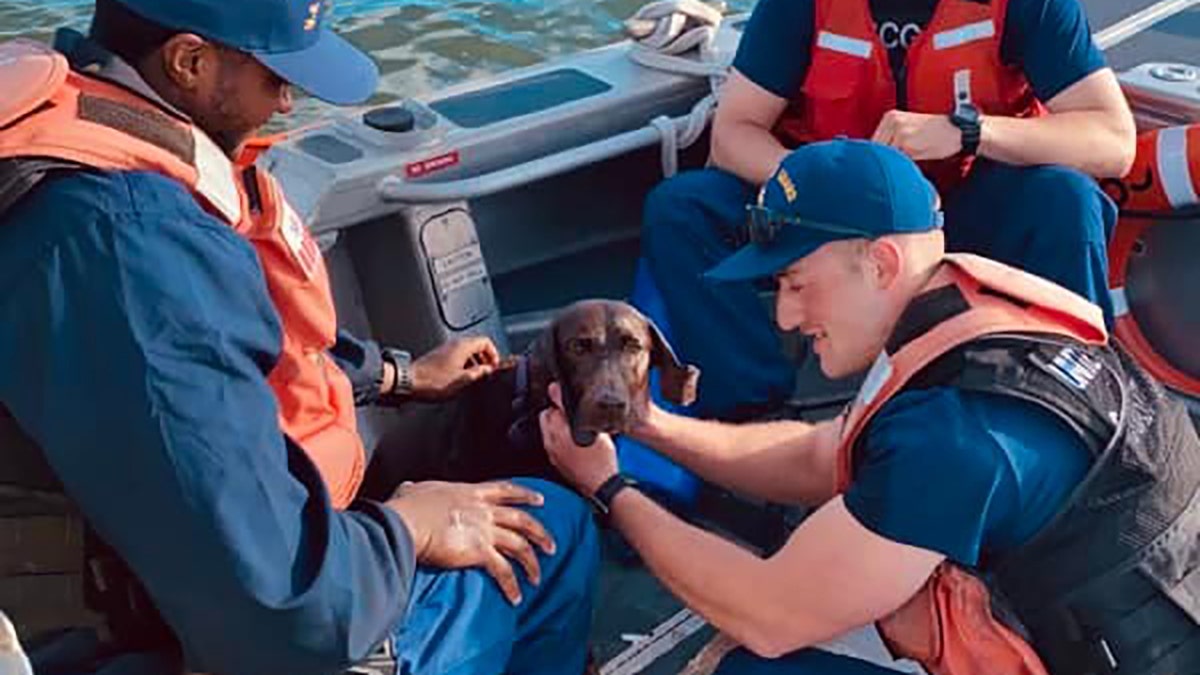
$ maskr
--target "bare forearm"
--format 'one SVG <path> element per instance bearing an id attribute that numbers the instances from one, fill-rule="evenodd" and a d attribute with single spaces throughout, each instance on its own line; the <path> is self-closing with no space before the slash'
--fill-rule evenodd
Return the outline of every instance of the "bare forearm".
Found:
<path id="1" fill-rule="evenodd" d="M 657 577 L 688 606 L 759 656 L 774 657 L 817 644 L 894 612 L 917 592 L 944 557 L 939 553 L 892 542 L 864 528 L 846 509 L 841 499 L 834 499 L 810 516 L 792 535 L 787 544 L 769 559 L 760 559 L 726 541 L 680 521 L 633 489 L 619 493 L 613 504 L 613 521 Z"/>
<path id="2" fill-rule="evenodd" d="M 769 179 L 788 150 L 779 142 L 769 130 L 749 123 L 737 123 L 731 122 L 725 124 L 715 123 L 714 128 L 711 158 L 714 165 L 738 176 L 744 180 L 755 185 L 761 185 Z"/>
<path id="3" fill-rule="evenodd" d="M 1015 165 L 1057 164 L 1069 166 L 1096 177 L 1118 177 L 1127 172 L 1133 160 L 1135 137 L 1131 118 L 1127 123 L 1118 116 L 1098 111 L 1067 111 L 1036 118 L 984 117 L 979 154 L 998 161 Z"/>
<path id="4" fill-rule="evenodd" d="M 816 425 L 795 421 L 778 421 L 736 425 L 684 417 L 654 410 L 653 421 L 638 433 L 638 438 L 694 471 L 709 481 L 742 493 L 782 503 L 821 504 L 831 496 L 834 477 L 832 425 L 828 424 Z"/>
<path id="5" fill-rule="evenodd" d="M 761 573 L 765 563 L 753 554 L 709 533 L 679 521 L 651 500 L 633 489 L 618 494 L 613 504 L 613 522 L 639 554 L 652 573 L 677 597 L 718 629 L 755 652 L 762 652 L 772 627 L 767 626 L 767 609 L 772 607 L 773 600 Z"/>

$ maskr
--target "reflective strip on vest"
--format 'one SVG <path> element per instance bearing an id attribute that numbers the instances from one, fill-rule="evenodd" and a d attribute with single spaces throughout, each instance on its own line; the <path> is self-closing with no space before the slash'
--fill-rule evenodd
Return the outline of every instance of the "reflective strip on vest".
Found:
<path id="1" fill-rule="evenodd" d="M 1179 208 L 1200 202 L 1194 190 L 1188 158 L 1187 127 L 1180 126 L 1162 129 L 1159 133 L 1157 140 L 1158 171 L 1163 189 L 1172 208 Z"/>
<path id="2" fill-rule="evenodd" d="M 933 35 L 933 49 L 938 50 L 944 50 L 959 46 L 974 41 L 992 38 L 995 34 L 995 23 L 989 19 L 962 26 L 958 28 L 940 32 Z"/>
<path id="3" fill-rule="evenodd" d="M 241 198 L 235 181 L 233 169 L 230 161 L 221 149 L 203 132 L 192 126 L 195 151 L 194 163 L 198 174 L 196 191 L 208 198 L 214 208 L 218 209 L 230 225 L 236 226 L 242 219 Z"/>
<path id="4" fill-rule="evenodd" d="M 865 59 L 870 57 L 873 45 L 870 41 L 859 39 L 822 30 L 818 35 L 817 46 L 833 51 Z"/>
<path id="5" fill-rule="evenodd" d="M 865 406 L 871 404 L 881 391 L 893 374 L 893 369 L 889 355 L 885 351 L 880 353 L 867 374 L 860 388 L 855 405 Z"/>
<path id="6" fill-rule="evenodd" d="M 1111 288 L 1109 292 L 1113 307 L 1114 317 L 1120 317 L 1129 313 L 1129 306 L 1127 294 L 1124 287 Z"/>
<path id="7" fill-rule="evenodd" d="M 955 112 L 959 112 L 959 107 L 968 104 L 972 103 L 971 86 L 971 71 L 967 69 L 955 71 L 954 79 Z"/>

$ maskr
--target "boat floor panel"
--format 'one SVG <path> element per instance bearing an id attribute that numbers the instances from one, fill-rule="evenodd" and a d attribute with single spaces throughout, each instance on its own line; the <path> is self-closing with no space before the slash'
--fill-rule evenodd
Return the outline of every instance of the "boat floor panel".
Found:
<path id="1" fill-rule="evenodd" d="M 676 675 L 714 634 L 713 628 L 706 626 L 672 647 L 665 655 L 653 660 L 642 670 L 630 665 L 620 668 L 614 660 L 635 645 L 638 639 L 645 639 L 652 635 L 655 629 L 685 609 L 639 562 L 629 557 L 623 544 L 613 539 L 606 541 L 604 558 L 597 593 L 597 605 L 592 633 L 592 649 L 597 662 L 608 667 L 601 671 L 606 675 L 618 671 L 625 673 L 641 672 L 647 675 Z"/>
<path id="2" fill-rule="evenodd" d="M 690 614 L 642 565 L 628 556 L 627 550 L 616 538 L 609 538 L 606 543 L 598 590 L 599 603 L 594 618 L 591 646 L 603 675 L 678 675 L 715 635 L 715 630 L 706 624 L 694 630 L 699 619 Z M 874 628 L 869 626 L 844 635 L 819 647 L 825 650 L 869 660 L 904 673 L 924 673 L 915 662 L 892 660 Z M 681 620 L 683 612 L 689 617 L 687 622 Z"/>

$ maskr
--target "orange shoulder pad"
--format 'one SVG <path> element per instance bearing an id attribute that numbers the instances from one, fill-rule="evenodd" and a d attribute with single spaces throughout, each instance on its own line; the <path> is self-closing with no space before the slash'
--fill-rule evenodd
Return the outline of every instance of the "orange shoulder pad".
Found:
<path id="1" fill-rule="evenodd" d="M 1040 277 L 977 255 L 957 253 L 945 255 L 945 260 L 983 284 L 1006 293 L 1017 299 L 1070 319 L 1079 339 L 1092 344 L 1103 344 L 1107 338 L 1107 331 L 1100 308 L 1082 297 Z"/>
<path id="2" fill-rule="evenodd" d="M 69 72 L 69 66 L 65 57 L 44 44 L 30 40 L 19 39 L 0 44 L 0 91 L 8 92 L 0 99 L 0 128 L 5 126 L 36 109 L 52 97 L 64 83 Z"/>

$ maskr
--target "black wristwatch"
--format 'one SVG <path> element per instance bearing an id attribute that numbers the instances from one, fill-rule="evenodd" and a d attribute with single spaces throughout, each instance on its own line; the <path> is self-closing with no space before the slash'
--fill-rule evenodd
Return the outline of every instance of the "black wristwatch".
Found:
<path id="1" fill-rule="evenodd" d="M 639 482 L 622 474 L 618 473 L 605 480 L 590 498 L 592 505 L 600 515 L 607 517 L 611 510 L 612 502 L 617 494 L 626 488 L 636 488 Z"/>
<path id="2" fill-rule="evenodd" d="M 410 352 L 388 347 L 382 347 L 381 354 L 383 361 L 392 365 L 394 369 L 394 378 L 391 389 L 386 394 L 390 396 L 401 397 L 410 397 L 413 391 L 412 358 Z"/>
<path id="3" fill-rule="evenodd" d="M 960 101 L 956 105 L 953 113 L 949 116 L 952 124 L 960 130 L 962 139 L 961 143 L 963 153 L 969 156 L 973 156 L 977 154 L 981 138 L 981 116 L 979 110 L 969 101 Z"/>

